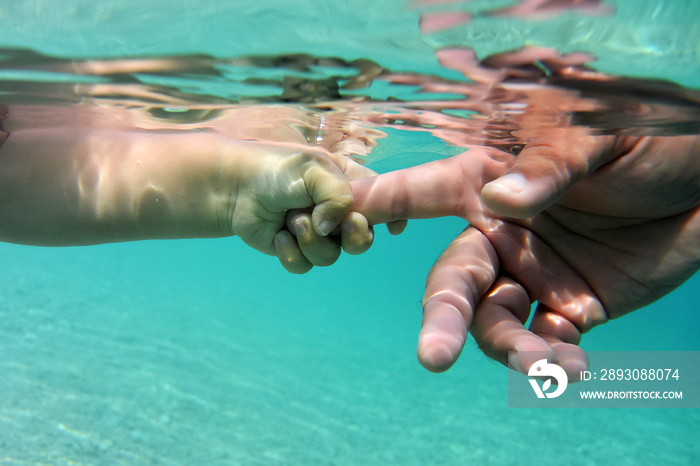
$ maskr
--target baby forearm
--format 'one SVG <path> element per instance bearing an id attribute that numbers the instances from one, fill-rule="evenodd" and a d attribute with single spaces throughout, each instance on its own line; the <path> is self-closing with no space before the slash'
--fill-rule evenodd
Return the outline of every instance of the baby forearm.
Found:
<path id="1" fill-rule="evenodd" d="M 61 246 L 162 238 L 218 237 L 229 234 L 220 224 L 221 211 L 231 199 L 221 199 L 219 193 L 221 158 L 229 155 L 227 139 L 212 133 L 146 133 L 79 128 L 13 131 L 0 150 L 0 240 L 25 244 Z"/>

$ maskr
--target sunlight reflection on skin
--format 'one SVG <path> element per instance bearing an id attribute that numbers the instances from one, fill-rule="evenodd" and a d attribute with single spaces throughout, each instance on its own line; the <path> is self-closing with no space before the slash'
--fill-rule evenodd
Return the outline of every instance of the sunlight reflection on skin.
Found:
<path id="1" fill-rule="evenodd" d="M 460 71 L 477 82 L 474 87 L 456 83 L 453 90 L 473 97 L 478 85 L 488 89 L 477 104 L 466 99 L 462 110 L 479 110 L 480 133 L 448 113 L 438 114 L 439 100 L 426 104 L 437 113 L 423 112 L 418 104 L 406 111 L 384 114 L 387 123 L 428 132 L 468 151 L 458 156 L 355 184 L 357 208 L 373 221 L 440 216 L 446 212 L 463 217 L 472 225 L 449 246 L 428 275 L 423 329 L 418 346 L 419 359 L 429 370 L 442 371 L 451 365 L 461 350 L 468 327 L 486 354 L 524 373 L 545 351 L 566 370 L 572 381 L 587 364 L 585 353 L 578 347 L 583 332 L 636 309 L 671 291 L 662 275 L 677 286 L 696 271 L 700 258 L 698 247 L 698 152 L 700 145 L 697 135 L 698 93 L 669 84 L 600 74 L 584 66 L 590 57 L 579 54 L 561 56 L 552 49 L 528 48 L 476 61 L 472 50 L 448 49 L 438 52 L 443 65 Z M 689 134 L 678 138 L 608 137 L 604 126 L 574 125 L 587 114 L 616 118 L 616 108 L 608 109 L 585 95 L 607 93 L 631 96 L 625 107 L 635 109 L 616 126 L 623 134 L 667 134 L 664 125 L 645 127 L 647 108 L 666 107 L 680 120 L 670 120 L 671 134 Z M 513 206 L 496 198 L 502 191 L 486 192 L 491 182 L 517 164 L 528 177 L 539 176 L 544 183 L 530 183 L 547 196 L 538 204 L 532 200 Z M 522 196 L 525 184 L 511 190 L 508 202 L 537 198 L 537 190 Z M 540 352 L 520 355 L 521 360 L 505 361 L 510 350 Z M 387 75 L 383 78 L 410 84 L 411 75 Z M 539 302 L 529 329 L 524 328 L 533 301 Z M 413 82 L 431 90 L 432 83 L 417 75 Z M 489 146 L 509 150 L 519 157 L 483 148 Z M 448 93 L 449 83 L 442 81 L 433 88 Z M 436 202 L 430 189 L 437 189 L 442 199 Z M 684 259 L 676 255 L 680 249 L 689 253 Z M 464 322 L 456 320 L 458 310 Z M 503 217 L 493 213 L 496 206 Z M 493 251 L 494 258 L 483 257 Z M 635 116 L 643 123 L 635 125 Z"/>

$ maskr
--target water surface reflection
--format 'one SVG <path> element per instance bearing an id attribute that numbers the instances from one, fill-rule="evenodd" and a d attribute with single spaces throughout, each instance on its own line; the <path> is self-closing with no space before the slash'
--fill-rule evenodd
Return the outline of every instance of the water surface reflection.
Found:
<path id="1" fill-rule="evenodd" d="M 435 150 L 451 156 L 449 146 L 463 148 L 475 145 L 495 146 L 514 153 L 531 139 L 542 136 L 553 129 L 584 128 L 594 134 L 615 135 L 669 135 L 696 134 L 700 128 L 700 92 L 663 80 L 621 77 L 595 70 L 591 54 L 571 52 L 564 55 L 552 48 L 527 47 L 478 59 L 474 50 L 462 47 L 437 49 L 436 56 L 442 67 L 462 75 L 451 79 L 436 75 L 391 70 L 368 59 L 345 60 L 337 57 L 318 57 L 306 54 L 238 57 L 223 59 L 202 55 L 79 60 L 50 57 L 29 50 L 7 49 L 0 52 L 0 94 L 9 111 L 5 123 L 6 130 L 13 128 L 81 125 L 141 130 L 191 130 L 214 129 L 236 139 L 283 140 L 282 134 L 291 130 L 300 133 L 309 144 L 321 143 L 329 150 L 370 162 L 388 153 L 371 154 L 389 128 L 405 131 L 424 131 L 442 140 Z"/>

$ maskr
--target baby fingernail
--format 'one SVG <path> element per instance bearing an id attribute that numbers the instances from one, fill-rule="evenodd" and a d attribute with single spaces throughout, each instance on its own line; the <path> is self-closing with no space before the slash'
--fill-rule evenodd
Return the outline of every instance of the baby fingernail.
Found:
<path id="1" fill-rule="evenodd" d="M 322 236 L 327 236 L 333 229 L 335 225 L 332 222 L 328 221 L 322 221 L 319 226 L 318 233 Z"/>
<path id="2" fill-rule="evenodd" d="M 305 224 L 300 220 L 298 220 L 293 223 L 293 227 L 295 235 L 298 236 L 302 236 L 306 233 L 307 229 Z"/>
<path id="3" fill-rule="evenodd" d="M 288 233 L 281 231 L 276 234 L 275 239 L 279 244 L 281 246 L 287 246 L 292 243 L 291 242 Z"/>
<path id="4" fill-rule="evenodd" d="M 343 232 L 347 233 L 351 233 L 355 231 L 355 227 L 353 223 L 351 222 L 343 222 L 342 224 L 342 228 Z"/>

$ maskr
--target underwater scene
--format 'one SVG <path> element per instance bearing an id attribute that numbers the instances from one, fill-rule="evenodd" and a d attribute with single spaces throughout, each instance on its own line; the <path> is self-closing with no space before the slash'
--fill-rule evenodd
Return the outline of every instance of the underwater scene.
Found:
<path id="1" fill-rule="evenodd" d="M 464 214 L 447 204 L 449 183 L 423 191 L 416 186 L 415 213 L 391 204 L 374 217 L 373 244 L 367 250 L 344 239 L 360 232 L 333 229 L 333 259 L 281 257 L 280 236 L 246 229 L 249 218 L 230 213 L 231 231 L 199 226 L 207 208 L 191 210 L 188 180 L 205 179 L 198 170 L 179 169 L 183 147 L 206 161 L 210 142 L 243 154 L 238 171 L 268 168 L 250 160 L 305 151 L 331 159 L 354 181 L 353 190 L 368 176 L 462 158 L 469 173 L 527 156 L 528 145 L 554 136 L 569 140 L 691 140 L 700 133 L 700 1 L 660 0 L 0 0 L 0 465 L 700 465 L 698 409 L 522 409 L 508 406 L 509 370 L 487 331 L 469 335 L 460 356 L 449 368 L 418 347 L 427 276 L 470 231 L 494 228 L 489 208 Z M 666 176 L 652 169 L 632 191 L 619 188 L 638 171 L 624 164 L 608 185 L 594 185 L 579 205 L 602 206 L 588 242 L 577 250 L 563 231 L 527 221 L 513 223 L 536 233 L 524 237 L 536 257 L 540 240 L 548 242 L 561 258 L 582 258 L 579 270 L 593 289 L 604 290 L 612 278 L 603 268 L 623 269 L 638 284 L 629 293 L 608 300 L 608 317 L 571 313 L 572 338 L 585 351 L 700 351 L 699 278 L 693 237 L 676 249 L 664 243 L 658 252 L 635 249 L 637 237 L 623 237 L 625 256 L 618 262 L 600 247 L 617 206 L 632 192 L 640 199 L 621 227 L 635 227 L 636 217 L 653 214 L 664 201 L 697 186 L 697 178 L 679 176 L 662 188 L 649 187 Z M 515 316 L 534 327 L 549 329 L 541 318 L 564 294 L 513 286 L 521 278 L 509 269 L 519 252 L 492 235 L 499 289 L 521 290 L 534 315 Z M 113 199 L 102 187 L 121 171 L 107 157 L 68 160 L 60 155 L 63 146 L 78 154 L 83 146 L 119 154 L 150 166 L 151 178 L 115 186 Z M 655 223 L 652 233 L 683 235 L 695 225 L 682 201 L 672 204 L 678 223 Z M 103 164 L 97 175 L 62 185 L 58 196 L 51 187 L 81 168 Z M 169 218 L 158 216 L 164 204 L 176 211 L 179 202 L 190 209 L 169 231 Z M 178 175 L 171 198 L 163 194 L 154 179 Z M 31 163 L 17 169 L 14 149 L 23 141 L 37 151 L 19 154 Z M 120 196 L 139 182 L 151 187 L 141 198 L 124 200 Z M 284 210 L 276 230 L 302 236 Z M 110 209 L 138 209 L 138 220 L 109 214 Z M 286 178 L 264 175 L 239 192 Z M 668 262 L 678 266 L 673 280 L 661 276 Z M 547 211 L 567 226 L 566 210 Z M 61 202 L 76 201 L 75 220 Z M 651 256 L 660 265 L 624 260 Z M 526 267 L 521 282 L 540 275 Z M 659 152 L 676 162 L 677 151 Z"/>

